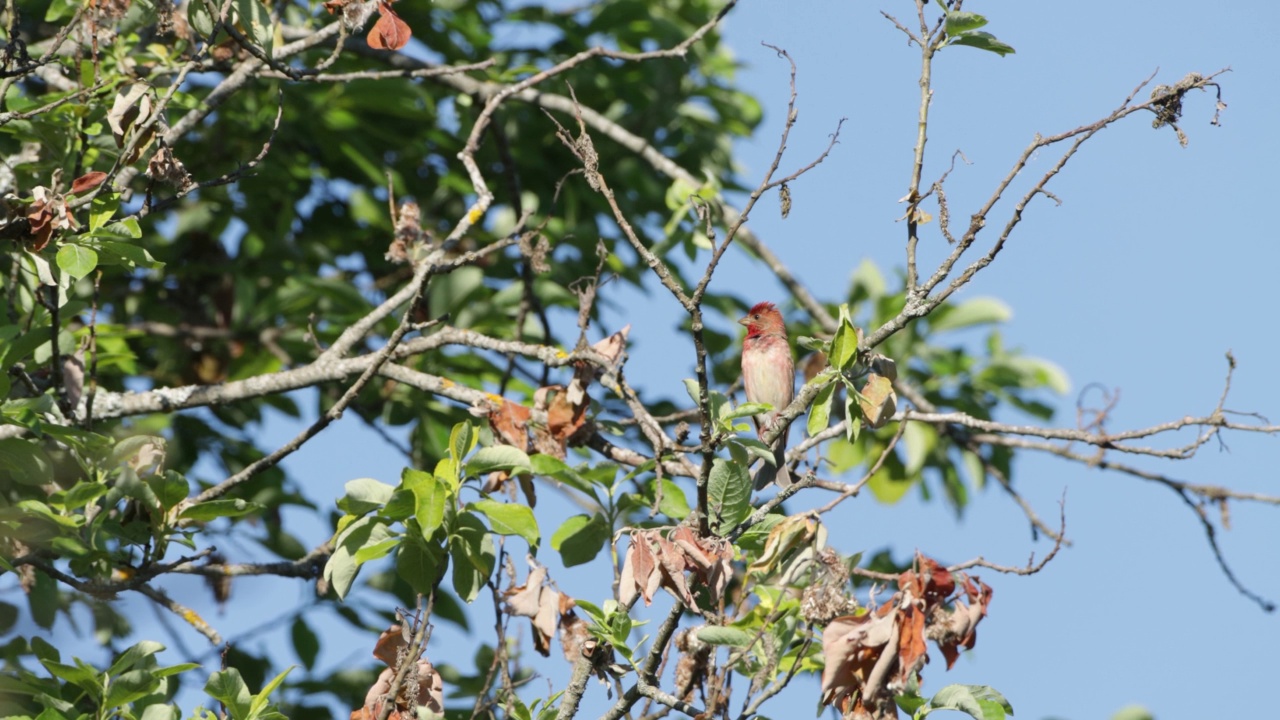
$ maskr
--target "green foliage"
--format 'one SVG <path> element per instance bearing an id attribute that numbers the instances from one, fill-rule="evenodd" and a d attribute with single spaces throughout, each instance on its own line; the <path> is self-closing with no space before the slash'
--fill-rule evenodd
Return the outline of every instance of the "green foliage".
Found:
<path id="1" fill-rule="evenodd" d="M 953 710 L 966 713 L 977 720 L 1003 720 L 1008 716 L 1013 714 L 1012 706 L 999 692 L 987 686 L 953 684 L 942 688 L 933 697 L 926 700 L 914 694 L 899 696 L 897 702 L 902 709 L 912 714 L 913 720 L 919 720 L 938 710 Z"/>

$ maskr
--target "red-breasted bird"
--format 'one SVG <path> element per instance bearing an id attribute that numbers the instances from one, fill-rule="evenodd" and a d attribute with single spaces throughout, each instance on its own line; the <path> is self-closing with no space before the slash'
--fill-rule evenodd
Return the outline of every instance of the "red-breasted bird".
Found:
<path id="1" fill-rule="evenodd" d="M 769 403 L 773 407 L 772 411 L 754 416 L 758 434 L 761 438 L 777 421 L 777 416 L 794 398 L 794 363 L 782 315 L 772 303 L 762 302 L 752 307 L 748 314 L 738 321 L 748 329 L 743 343 L 742 368 L 746 397 L 749 402 Z M 775 457 L 775 466 L 765 464 L 757 474 L 755 486 L 759 489 L 776 480 L 780 487 L 791 485 L 791 478 L 785 463 L 786 432 L 785 428 L 772 447 Z"/>

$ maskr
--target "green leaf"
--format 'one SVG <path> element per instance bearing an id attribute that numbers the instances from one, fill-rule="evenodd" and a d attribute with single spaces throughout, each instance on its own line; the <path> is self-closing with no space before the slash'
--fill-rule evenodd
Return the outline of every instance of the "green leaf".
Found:
<path id="1" fill-rule="evenodd" d="M 52 476 L 52 468 L 51 461 L 40 447 L 30 440 L 19 438 L 0 438 L 0 466 L 11 481 L 17 484 L 31 486 L 38 486 L 48 482 Z"/>
<path id="2" fill-rule="evenodd" d="M 408 535 L 401 544 L 397 557 L 396 569 L 399 576 L 413 588 L 416 593 L 427 595 L 438 583 L 448 566 L 449 559 L 444 549 L 437 543 L 425 541 L 420 535 Z"/>
<path id="3" fill-rule="evenodd" d="M 169 666 L 152 671 L 157 678 L 164 678 L 197 669 L 203 666 L 198 663 L 180 663 L 175 665 Z"/>
<path id="4" fill-rule="evenodd" d="M 90 205 L 88 229 L 91 233 L 105 226 L 118 210 L 120 203 L 119 193 L 104 191 L 94 197 Z"/>
<path id="5" fill-rule="evenodd" d="M 743 465 L 718 458 L 714 460 L 708 483 L 708 510 L 713 518 L 719 518 L 718 530 L 729 530 L 747 517 L 750 511 L 751 480 L 747 468 Z"/>
<path id="6" fill-rule="evenodd" d="M 681 487 L 669 479 L 664 477 L 661 481 L 660 486 L 662 495 L 659 504 L 659 511 L 676 521 L 683 521 L 691 511 L 686 495 Z"/>
<path id="7" fill-rule="evenodd" d="M 344 487 L 345 493 L 344 497 L 337 502 L 337 506 L 345 512 L 352 515 L 360 515 L 370 512 L 383 506 L 389 501 L 394 493 L 395 488 L 385 483 L 369 478 L 362 478 L 347 482 Z"/>
<path id="8" fill-rule="evenodd" d="M 384 539 L 378 542 L 367 544 L 359 548 L 355 553 L 353 557 L 357 564 L 363 564 L 386 556 L 396 547 L 401 543 L 402 539 L 398 536 Z"/>
<path id="9" fill-rule="evenodd" d="M 772 405 L 767 403 L 753 402 L 748 402 L 737 406 L 729 410 L 722 416 L 718 418 L 719 423 L 730 422 L 736 419 L 767 413 L 773 409 Z"/>
<path id="10" fill-rule="evenodd" d="M 831 352 L 828 358 L 831 367 L 841 370 L 848 370 L 853 364 L 857 356 L 858 344 L 858 332 L 851 323 L 848 316 L 847 307 L 842 307 L 841 322 L 832 341 Z"/>
<path id="11" fill-rule="evenodd" d="M 455 592 L 466 602 L 470 602 L 477 597 L 492 573 L 496 560 L 496 550 L 492 537 L 487 529 L 477 516 L 468 511 L 457 515 L 455 533 L 450 539 L 449 552 L 453 565 L 453 579 Z"/>
<path id="12" fill-rule="evenodd" d="M 270 17 L 266 6 L 259 0 L 236 0 L 235 5 L 240 21 L 247 28 L 249 37 L 255 44 L 259 45 L 269 57 L 272 53 L 273 35 Z"/>
<path id="13" fill-rule="evenodd" d="M 569 517 L 552 535 L 550 542 L 552 548 L 561 553 L 565 568 L 587 563 L 593 561 L 610 537 L 610 529 L 603 515 L 596 513 L 592 515 L 580 514 Z"/>
<path id="14" fill-rule="evenodd" d="M 109 675 L 117 675 L 138 667 L 139 663 L 150 664 L 144 662 L 153 656 L 165 650 L 165 646 L 159 642 L 144 640 L 128 648 L 112 664 L 107 671 Z"/>
<path id="15" fill-rule="evenodd" d="M 402 482 L 401 487 L 397 489 L 390 500 L 381 509 L 379 516 L 394 522 L 400 522 L 415 516 L 416 506 L 416 499 L 414 493 L 407 489 Z"/>
<path id="16" fill-rule="evenodd" d="M 144 708 L 139 720 L 179 720 L 180 716 L 180 711 L 178 706 L 161 703 L 153 703 Z"/>
<path id="17" fill-rule="evenodd" d="M 936 446 L 938 438 L 936 432 L 932 426 L 918 422 L 909 422 L 903 433 L 903 440 L 905 447 L 905 473 L 909 476 L 914 476 L 922 470 L 929 455 Z"/>
<path id="18" fill-rule="evenodd" d="M 57 22 L 72 15 L 78 5 L 72 0 L 54 0 L 49 6 L 45 14 L 44 22 Z"/>
<path id="19" fill-rule="evenodd" d="M 238 499 L 222 499 L 205 501 L 187 508 L 180 514 L 181 518 L 204 522 L 223 517 L 238 517 L 248 514 L 262 511 L 265 507 L 256 503 L 237 498 Z"/>
<path id="20" fill-rule="evenodd" d="M 1058 364 L 1040 358 L 1030 357 L 1011 358 L 1010 363 L 1032 377 L 1034 387 L 1046 387 L 1059 394 L 1066 394 L 1070 389 L 1070 382 L 1067 374 Z"/>
<path id="21" fill-rule="evenodd" d="M 406 469 L 402 475 L 404 486 L 411 490 L 415 499 L 415 515 L 422 530 L 424 540 L 430 541 L 432 536 L 443 522 L 446 503 L 452 492 L 452 487 L 435 476 L 418 470 Z"/>
<path id="22" fill-rule="evenodd" d="M 60 653 L 58 649 L 43 638 L 36 636 L 32 636 L 29 641 L 31 650 L 42 663 L 46 661 L 56 662 L 60 661 Z M 6 603 L 0 603 L 0 608 L 4 608 L 0 613 L 5 616 L 5 626 L 12 625 L 18 611 L 16 606 Z"/>
<path id="23" fill-rule="evenodd" d="M 728 440 L 727 444 L 732 455 L 736 457 L 735 450 L 739 449 L 744 450 L 747 455 L 743 458 L 745 462 L 750 462 L 749 455 L 759 458 L 772 465 L 776 462 L 773 452 L 770 448 L 757 438 L 743 437 L 736 437 Z"/>
<path id="24" fill-rule="evenodd" d="M 829 427 L 829 416 L 837 383 L 829 381 L 819 392 L 811 406 L 806 428 L 807 433 L 811 438 Z"/>
<path id="25" fill-rule="evenodd" d="M 449 442 L 450 457 L 456 462 L 458 467 L 462 467 L 464 458 L 472 451 L 478 439 L 478 434 L 469 422 L 462 422 L 455 425 L 451 430 Z"/>
<path id="26" fill-rule="evenodd" d="M 211 7 L 210 0 L 191 0 L 188 5 L 188 23 L 200 35 L 202 39 L 206 39 L 212 34 L 217 15 L 217 10 Z"/>
<path id="27" fill-rule="evenodd" d="M 988 21 L 980 14 L 964 11 L 948 11 L 945 17 L 945 29 L 947 34 L 953 36 L 975 30 L 986 25 Z"/>
<path id="28" fill-rule="evenodd" d="M 943 305 L 928 316 L 929 328 L 935 332 L 940 332 L 978 325 L 1004 323 L 1012 318 L 1012 310 L 1003 302 L 996 298 L 976 298 L 954 305 Z"/>
<path id="29" fill-rule="evenodd" d="M 119 237 L 124 237 L 132 239 L 138 239 L 142 237 L 142 233 L 139 222 L 136 217 L 127 217 L 117 222 L 108 224 L 103 230 L 112 235 Z"/>
<path id="30" fill-rule="evenodd" d="M 56 262 L 59 267 L 74 278 L 78 280 L 86 276 L 96 268 L 98 263 L 98 255 L 93 249 L 69 243 L 62 246 L 55 255 Z"/>
<path id="31" fill-rule="evenodd" d="M 346 596 L 362 564 L 356 560 L 355 555 L 365 545 L 376 545 L 387 539 L 391 533 L 385 522 L 375 516 L 363 516 L 351 522 L 336 535 L 335 542 L 336 548 L 325 565 L 324 576 L 340 599 Z"/>
<path id="32" fill-rule="evenodd" d="M 827 446 L 826 454 L 833 473 L 838 474 L 844 473 L 862 462 L 863 458 L 862 448 L 851 441 L 837 439 Z"/>
<path id="33" fill-rule="evenodd" d="M 252 696 L 238 670 L 234 668 L 214 672 L 204 687 L 205 693 L 224 704 L 232 720 L 247 720 Z"/>
<path id="34" fill-rule="evenodd" d="M 917 713 L 917 717 L 925 715 L 934 710 L 949 709 L 967 713 L 978 720 L 1003 720 L 1007 714 L 1013 714 L 1013 709 L 1006 699 L 998 692 L 988 686 L 952 684 L 940 689 Z"/>
<path id="35" fill-rule="evenodd" d="M 530 457 L 532 470 L 535 475 L 550 477 L 566 484 L 575 489 L 590 495 L 598 502 L 599 498 L 595 486 L 592 481 L 554 456 L 542 454 L 536 454 Z"/>
<path id="36" fill-rule="evenodd" d="M 101 697 L 102 689 L 100 676 L 93 668 L 86 665 L 69 665 L 54 661 L 41 659 L 42 663 L 52 676 L 77 686 L 89 693 L 90 697 L 96 701 Z"/>
<path id="37" fill-rule="evenodd" d="M 102 704 L 104 710 L 116 708 L 131 703 L 155 692 L 160 688 L 161 680 L 155 677 L 149 670 L 141 669 L 135 669 L 110 678 L 105 697 Z"/>
<path id="38" fill-rule="evenodd" d="M 986 473 L 981 457 L 972 451 L 966 450 L 961 450 L 961 461 L 969 480 L 971 487 L 979 490 L 985 487 Z"/>
<path id="39" fill-rule="evenodd" d="M 101 239 L 96 241 L 100 255 L 100 262 L 105 263 L 120 264 L 132 269 L 140 268 L 151 269 L 163 268 L 165 264 L 155 259 L 145 248 L 125 242 Z"/>
<path id="40" fill-rule="evenodd" d="M 996 53 L 1002 57 L 1016 52 L 1013 47 L 997 39 L 991 34 L 981 31 L 974 31 L 952 37 L 947 45 L 960 45 L 969 46 Z"/>
<path id="41" fill-rule="evenodd" d="M 530 508 L 520 504 L 498 502 L 490 499 L 484 499 L 469 504 L 468 508 L 484 514 L 489 519 L 493 532 L 501 535 L 520 536 L 527 541 L 531 549 L 536 551 L 540 537 L 536 520 Z"/>
<path id="42" fill-rule="evenodd" d="M 161 475 L 154 475 L 148 478 L 147 482 L 155 494 L 163 509 L 167 511 L 186 498 L 190 490 L 190 486 L 186 478 L 174 471 L 167 471 Z"/>
<path id="43" fill-rule="evenodd" d="M 259 716 L 269 703 L 269 697 L 280 685 L 295 666 L 290 666 L 270 680 L 258 694 L 254 696 L 250 706 L 249 717 L 252 718 Z"/>
<path id="44" fill-rule="evenodd" d="M 899 462 L 892 455 L 887 462 L 868 480 L 867 486 L 879 502 L 886 504 L 896 504 L 915 483 L 917 478 L 906 476 Z"/>
<path id="45" fill-rule="evenodd" d="M 754 635 L 738 628 L 722 626 L 704 626 L 697 631 L 698 639 L 709 644 L 736 647 L 749 647 L 754 639 Z"/>
<path id="46" fill-rule="evenodd" d="M 532 472 L 530 457 L 523 451 L 511 446 L 501 445 L 496 445 L 479 449 L 466 464 L 468 476 L 477 476 L 500 470 Z"/>

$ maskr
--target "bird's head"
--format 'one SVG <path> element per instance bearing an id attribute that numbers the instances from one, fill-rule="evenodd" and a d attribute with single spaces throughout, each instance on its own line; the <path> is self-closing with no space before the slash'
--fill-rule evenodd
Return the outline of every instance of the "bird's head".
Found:
<path id="1" fill-rule="evenodd" d="M 785 325 L 781 314 L 774 304 L 769 302 L 760 302 L 751 308 L 748 313 L 737 322 L 747 328 L 747 337 L 751 338 L 760 336 L 773 334 L 785 337 Z"/>

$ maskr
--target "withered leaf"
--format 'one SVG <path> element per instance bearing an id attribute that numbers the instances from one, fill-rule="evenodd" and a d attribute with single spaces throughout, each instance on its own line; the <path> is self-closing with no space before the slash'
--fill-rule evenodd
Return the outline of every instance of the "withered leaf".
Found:
<path id="1" fill-rule="evenodd" d="M 880 428 L 892 417 L 896 410 L 896 395 L 889 379 L 874 373 L 870 373 L 858 399 L 864 417 L 871 428 Z"/>
<path id="2" fill-rule="evenodd" d="M 529 444 L 527 424 L 531 416 L 531 409 L 521 404 L 512 402 L 504 399 L 499 407 L 489 412 L 488 417 L 491 428 L 499 441 L 504 444 L 513 446 L 525 451 Z"/>
<path id="3" fill-rule="evenodd" d="M 547 569 L 542 566 L 536 566 L 530 570 L 524 585 L 513 588 L 507 591 L 507 605 L 512 615 L 527 617 L 536 617 L 538 610 L 542 584 L 547 575 Z"/>
<path id="4" fill-rule="evenodd" d="M 856 698 L 892 635 L 895 623 L 894 606 L 888 603 L 878 610 L 864 614 L 837 617 L 823 630 L 822 645 L 825 664 L 823 672 L 821 702 L 825 705 L 834 705 L 843 713 L 847 712 L 849 700 Z"/>
<path id="5" fill-rule="evenodd" d="M 532 621 L 535 649 L 544 656 L 549 656 L 551 641 L 558 627 L 566 621 L 566 615 L 572 616 L 573 600 L 543 584 L 547 574 L 546 567 L 536 566 L 530 569 L 525 585 L 507 590 L 507 604 L 509 612 L 514 616 L 529 617 Z M 565 643 L 569 640 L 562 638 Z"/>
<path id="6" fill-rule="evenodd" d="M 667 588 L 688 607 L 696 607 L 696 603 L 690 591 L 684 575 L 685 563 L 684 553 L 673 543 L 660 535 L 656 537 L 659 550 L 660 563 L 662 570 L 662 586 Z"/>
<path id="7" fill-rule="evenodd" d="M 80 194 L 91 190 L 97 187 L 106 179 L 108 173 L 101 171 L 90 171 L 74 180 L 70 189 L 71 194 Z"/>
<path id="8" fill-rule="evenodd" d="M 412 33 L 409 25 L 398 16 L 387 2 L 380 2 L 378 8 L 379 18 L 367 36 L 367 43 L 371 48 L 378 49 L 398 50 L 402 48 L 409 42 Z"/>
<path id="9" fill-rule="evenodd" d="M 397 663 L 397 656 L 401 648 L 406 646 L 401 626 L 396 623 L 381 633 L 375 645 L 373 655 L 391 668 L 395 668 Z"/>

